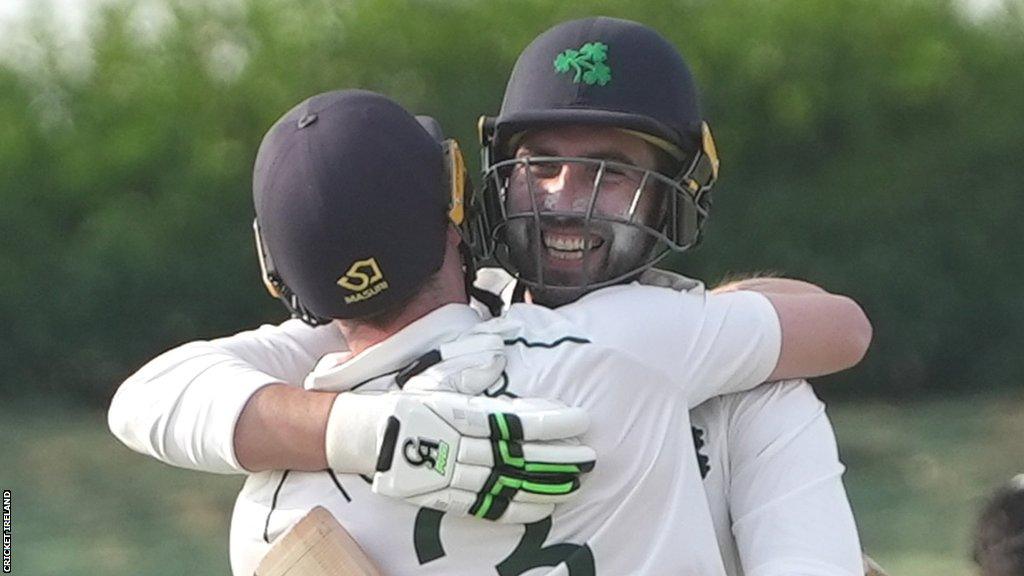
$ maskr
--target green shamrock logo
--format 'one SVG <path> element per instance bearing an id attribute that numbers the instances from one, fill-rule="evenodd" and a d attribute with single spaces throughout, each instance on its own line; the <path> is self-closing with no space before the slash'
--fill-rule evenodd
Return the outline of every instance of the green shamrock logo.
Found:
<path id="1" fill-rule="evenodd" d="M 598 42 L 587 42 L 577 50 L 568 49 L 559 54 L 554 61 L 554 69 L 559 73 L 565 73 L 574 70 L 573 82 L 578 83 L 582 81 L 588 85 L 596 84 L 603 86 L 609 83 L 612 79 L 610 67 L 606 63 L 607 59 L 608 45 Z"/>

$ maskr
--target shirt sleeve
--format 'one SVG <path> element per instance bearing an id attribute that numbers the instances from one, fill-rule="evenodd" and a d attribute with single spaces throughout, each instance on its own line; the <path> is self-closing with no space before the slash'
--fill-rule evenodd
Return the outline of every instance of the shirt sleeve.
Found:
<path id="1" fill-rule="evenodd" d="M 592 341 L 626 352 L 647 365 L 662 371 L 685 395 L 689 407 L 695 407 L 711 397 L 749 389 L 764 381 L 776 366 L 781 348 L 781 327 L 773 305 L 762 294 L 741 291 L 719 294 L 706 293 L 703 289 L 684 291 L 635 284 L 601 289 L 557 310 L 573 323 L 584 328 Z"/>
<path id="2" fill-rule="evenodd" d="M 781 327 L 775 308 L 765 296 L 755 292 L 739 291 L 723 294 L 704 294 L 703 319 L 685 357 L 686 366 L 681 369 L 688 377 L 690 407 L 694 407 L 714 396 L 748 390 L 765 381 L 777 365 L 781 349 Z"/>
<path id="3" fill-rule="evenodd" d="M 841 478 L 845 468 L 839 460 L 834 433 L 823 406 L 805 381 L 791 381 L 762 386 L 752 391 L 727 398 L 729 425 L 728 449 L 730 465 L 729 505 L 733 534 L 746 576 L 859 576 L 863 574 L 857 530 Z"/>
<path id="4" fill-rule="evenodd" d="M 335 326 L 310 327 L 295 319 L 276 326 L 267 326 L 218 339 L 188 343 L 157 356 L 122 383 L 115 394 L 108 412 L 108 425 L 113 434 L 129 448 L 174 466 L 218 473 L 246 473 L 237 460 L 234 450 L 234 430 L 239 416 L 251 396 L 262 387 L 276 383 L 300 386 L 303 378 L 324 353 L 345 349 L 345 343 Z"/>

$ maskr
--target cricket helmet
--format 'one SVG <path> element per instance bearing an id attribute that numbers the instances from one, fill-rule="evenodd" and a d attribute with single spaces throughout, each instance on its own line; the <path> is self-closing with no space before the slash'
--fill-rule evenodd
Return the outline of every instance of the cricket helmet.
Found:
<path id="1" fill-rule="evenodd" d="M 395 308 L 413 296 L 442 265 L 449 222 L 462 223 L 465 175 L 461 157 L 454 142 L 440 142 L 400 105 L 378 94 L 357 89 L 318 94 L 297 105 L 274 124 L 262 141 L 254 166 L 253 190 L 256 215 L 254 227 L 263 280 L 269 292 L 282 301 L 293 316 L 315 326 L 334 318 L 345 319 L 369 317 Z"/>
<path id="2" fill-rule="evenodd" d="M 696 87 L 688 66 L 674 46 L 652 29 L 632 21 L 599 17 L 564 22 L 539 35 L 521 54 L 512 71 L 498 117 L 482 117 L 479 126 L 484 162 L 481 216 L 485 232 L 483 257 L 493 258 L 536 291 L 562 291 L 568 301 L 591 289 L 631 280 L 673 251 L 682 251 L 698 244 L 711 202 L 711 190 L 718 173 L 718 159 L 711 133 L 701 114 Z M 518 171 L 526 173 L 544 164 L 592 163 L 594 197 L 602 191 L 602 176 L 611 171 L 629 172 L 638 185 L 634 194 L 660 194 L 662 209 L 652 221 L 638 221 L 634 214 L 607 215 L 588 210 L 575 215 L 584 228 L 611 227 L 616 237 L 603 267 L 588 272 L 577 285 L 562 285 L 546 277 L 540 254 L 543 248 L 541 237 L 545 219 L 567 219 L 574 215 L 552 213 L 538 208 L 517 211 L 509 207 L 510 184 Z M 530 131 L 574 126 L 605 127 L 625 132 L 652 145 L 665 160 L 652 168 L 578 157 L 516 157 L 516 149 Z"/>

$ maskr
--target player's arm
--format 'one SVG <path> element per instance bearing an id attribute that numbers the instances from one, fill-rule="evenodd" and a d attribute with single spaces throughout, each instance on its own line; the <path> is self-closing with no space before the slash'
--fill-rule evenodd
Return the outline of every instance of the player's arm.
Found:
<path id="1" fill-rule="evenodd" d="M 325 446 L 325 438 L 329 415 L 337 394 L 329 392 L 309 391 L 282 384 L 271 384 L 256 391 L 250 398 L 240 414 L 234 432 L 233 442 L 235 455 L 240 466 L 250 472 L 290 469 L 304 471 L 314 471 L 328 468 Z"/>
<path id="2" fill-rule="evenodd" d="M 175 466 L 221 473 L 245 473 L 247 469 L 239 462 L 235 448 L 235 428 L 254 394 L 265 387 L 285 383 L 297 387 L 320 356 L 330 351 L 344 350 L 345 343 L 334 326 L 311 328 L 294 319 L 277 326 L 268 326 L 219 339 L 188 343 L 159 355 L 122 383 L 114 396 L 108 414 L 108 425 L 115 436 L 130 448 Z M 265 426 L 267 435 L 290 429 L 287 418 L 300 408 L 275 414 L 250 414 Z"/>
<path id="3" fill-rule="evenodd" d="M 831 295 L 816 287 L 801 287 L 798 281 L 784 281 L 785 287 L 750 286 L 770 293 L 742 289 L 709 293 L 697 282 L 663 282 L 649 274 L 643 279 L 652 285 L 617 286 L 596 291 L 571 304 L 559 308 L 558 312 L 583 328 L 593 341 L 627 352 L 649 365 L 663 371 L 686 396 L 690 406 L 695 407 L 711 397 L 750 389 L 768 380 L 787 376 L 806 377 L 837 371 L 849 365 L 863 354 L 871 329 L 859 307 L 844 297 Z M 796 294 L 776 294 L 785 290 L 796 290 Z M 781 302 L 781 320 L 775 302 Z M 791 306 L 796 298 L 800 305 Z"/>
<path id="4" fill-rule="evenodd" d="M 769 300 L 777 313 L 781 331 L 781 343 L 778 360 L 767 380 L 815 377 L 840 371 L 856 365 L 864 356 L 872 338 L 872 327 L 862 308 L 853 300 L 845 296 L 832 294 L 815 285 L 798 280 L 782 278 L 752 278 L 727 284 L 712 290 L 717 294 L 742 290 L 760 293 Z"/>
<path id="5" fill-rule="evenodd" d="M 853 516 L 842 482 L 844 467 L 839 459 L 833 430 L 822 405 L 806 382 L 791 381 L 771 384 L 743 393 L 724 398 L 729 429 L 728 446 L 729 507 L 736 544 L 745 573 L 763 576 L 784 576 L 797 573 L 821 576 L 858 576 L 862 574 L 860 544 Z"/>

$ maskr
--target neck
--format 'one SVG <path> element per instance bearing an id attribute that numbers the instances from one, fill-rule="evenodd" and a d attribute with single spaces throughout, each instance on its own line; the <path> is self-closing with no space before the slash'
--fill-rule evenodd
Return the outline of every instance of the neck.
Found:
<path id="1" fill-rule="evenodd" d="M 390 337 L 421 318 L 438 309 L 448 304 L 457 303 L 465 304 L 465 300 L 453 297 L 438 297 L 439 295 L 424 294 L 416 297 L 404 306 L 400 314 L 383 323 L 369 323 L 356 320 L 335 320 L 348 345 L 349 351 L 354 355 L 358 354 Z"/>
<path id="2" fill-rule="evenodd" d="M 458 251 L 459 239 L 454 229 L 449 229 L 449 238 L 441 268 L 434 276 L 426 281 L 418 293 L 409 301 L 404 304 L 398 314 L 383 322 L 368 322 L 357 320 L 335 320 L 347 342 L 350 351 L 353 355 L 358 354 L 370 347 L 383 341 L 424 316 L 448 304 L 456 303 L 467 304 L 469 299 L 465 289 L 465 278 L 460 255 Z"/>

